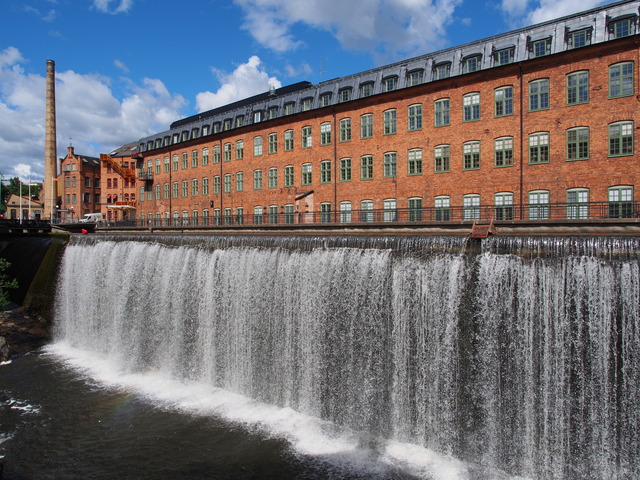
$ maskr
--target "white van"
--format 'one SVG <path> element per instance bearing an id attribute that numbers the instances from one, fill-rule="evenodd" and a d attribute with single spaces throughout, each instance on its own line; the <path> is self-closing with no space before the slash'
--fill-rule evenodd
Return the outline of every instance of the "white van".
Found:
<path id="1" fill-rule="evenodd" d="M 104 222 L 105 218 L 103 213 L 88 213 L 83 216 L 79 221 L 79 222 L 84 223 L 97 223 Z"/>

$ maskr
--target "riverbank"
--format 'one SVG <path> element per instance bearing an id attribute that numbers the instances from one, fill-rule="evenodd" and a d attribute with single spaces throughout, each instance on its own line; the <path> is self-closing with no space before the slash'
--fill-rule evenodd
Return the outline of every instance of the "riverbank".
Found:
<path id="1" fill-rule="evenodd" d="M 37 321 L 28 316 L 22 307 L 15 306 L 12 309 L 0 312 L 0 361 L 6 361 L 16 356 L 25 354 L 44 345 L 50 338 L 48 329 L 44 327 Z"/>

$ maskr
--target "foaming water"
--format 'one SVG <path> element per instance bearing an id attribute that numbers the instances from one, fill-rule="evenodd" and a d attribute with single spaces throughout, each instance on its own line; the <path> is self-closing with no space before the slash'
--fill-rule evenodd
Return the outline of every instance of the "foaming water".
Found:
<path id="1" fill-rule="evenodd" d="M 91 366 L 92 376 L 143 393 L 155 402 L 198 414 L 218 416 L 287 440 L 295 451 L 339 466 L 350 465 L 372 477 L 472 479 L 507 478 L 501 472 L 533 478 L 632 478 L 640 473 L 640 427 L 636 412 L 640 406 L 640 274 L 636 240 L 600 239 L 487 240 L 476 252 L 463 239 L 254 237 L 102 237 L 78 238 L 64 252 L 56 304 L 56 356 L 72 359 L 75 366 Z"/>

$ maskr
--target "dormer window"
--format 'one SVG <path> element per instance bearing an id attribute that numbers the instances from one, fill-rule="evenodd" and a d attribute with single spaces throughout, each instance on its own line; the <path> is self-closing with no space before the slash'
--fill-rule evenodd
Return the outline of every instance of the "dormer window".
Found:
<path id="1" fill-rule="evenodd" d="M 155 148 L 160 148 L 162 146 L 161 142 L 163 141 L 159 138 L 155 140 Z"/>
<path id="2" fill-rule="evenodd" d="M 219 133 L 221 129 L 221 125 L 220 122 L 217 122 L 213 124 L 213 133 Z"/>
<path id="3" fill-rule="evenodd" d="M 320 100 L 320 106 L 323 107 L 329 106 L 331 104 L 331 100 L 332 94 L 330 93 L 325 93 L 321 95 Z"/>
<path id="4" fill-rule="evenodd" d="M 634 34 L 636 30 L 637 19 L 637 15 L 633 14 L 616 17 L 613 19 L 607 19 L 607 25 L 609 32 L 609 38 L 614 39 L 626 37 Z"/>
<path id="5" fill-rule="evenodd" d="M 314 100 L 310 97 L 306 98 L 304 98 L 301 103 L 302 112 L 303 111 L 307 111 L 311 110 L 312 104 L 312 100 Z"/>
<path id="6" fill-rule="evenodd" d="M 572 49 L 583 47 L 591 44 L 592 31 L 592 27 L 583 27 L 569 32 L 567 32 L 567 48 Z"/>
<path id="7" fill-rule="evenodd" d="M 169 146 L 170 142 L 170 138 L 169 136 L 165 136 L 163 139 L 163 146 Z"/>
<path id="8" fill-rule="evenodd" d="M 291 102 L 284 105 L 284 114 L 286 115 L 290 115 L 294 113 L 294 104 L 295 103 Z"/>
<path id="9" fill-rule="evenodd" d="M 241 116 L 237 116 L 235 120 L 235 124 L 236 128 L 242 127 L 244 124 L 244 117 L 242 114 Z"/>
<path id="10" fill-rule="evenodd" d="M 529 58 L 536 58 L 548 55 L 550 54 L 551 40 L 551 36 L 546 38 L 533 40 L 529 39 L 528 42 Z"/>
<path id="11" fill-rule="evenodd" d="M 268 111 L 268 115 L 269 119 L 273 119 L 277 118 L 278 112 L 278 107 L 270 107 Z"/>
<path id="12" fill-rule="evenodd" d="M 340 102 L 346 102 L 351 100 L 352 96 L 352 90 L 351 86 L 346 88 L 340 89 L 338 93 L 339 101 Z"/>
<path id="13" fill-rule="evenodd" d="M 199 130 L 198 128 L 194 128 L 193 130 L 192 128 L 192 134 L 191 138 L 194 139 L 198 138 L 199 136 Z"/>
<path id="14" fill-rule="evenodd" d="M 420 69 L 418 70 L 414 70 L 408 73 L 407 76 L 407 86 L 414 86 L 422 83 L 423 81 L 423 71 L 424 70 Z"/>
<path id="15" fill-rule="evenodd" d="M 501 48 L 495 50 L 494 55 L 494 62 L 495 66 L 499 66 L 508 64 L 513 63 L 514 59 L 515 47 L 510 45 L 509 47 Z"/>
<path id="16" fill-rule="evenodd" d="M 360 84 L 360 96 L 361 98 L 373 95 L 374 89 L 374 83 L 372 82 L 368 82 Z"/>
<path id="17" fill-rule="evenodd" d="M 384 78 L 382 82 L 383 90 L 385 92 L 394 91 L 397 87 L 397 83 L 398 77 L 396 76 L 392 76 L 390 77 Z"/>
<path id="18" fill-rule="evenodd" d="M 253 123 L 259 123 L 262 119 L 262 112 L 260 111 L 255 111 L 257 112 L 253 112 Z"/>
<path id="19" fill-rule="evenodd" d="M 433 80 L 438 80 L 450 77 L 451 63 L 449 62 L 443 62 L 438 64 L 434 65 L 433 70 Z"/>
<path id="20" fill-rule="evenodd" d="M 481 59 L 482 59 L 481 55 L 472 55 L 464 58 L 463 61 L 463 73 L 471 73 L 480 70 L 481 64 Z"/>
<path id="21" fill-rule="evenodd" d="M 225 119 L 223 123 L 223 127 L 224 131 L 227 131 L 231 129 L 232 121 L 231 119 Z"/>
<path id="22" fill-rule="evenodd" d="M 204 125 L 202 128 L 202 135 L 204 136 L 209 135 L 209 125 Z"/>
<path id="23" fill-rule="evenodd" d="M 187 131 L 183 131 L 182 134 L 182 141 L 187 141 L 189 138 L 189 132 Z"/>

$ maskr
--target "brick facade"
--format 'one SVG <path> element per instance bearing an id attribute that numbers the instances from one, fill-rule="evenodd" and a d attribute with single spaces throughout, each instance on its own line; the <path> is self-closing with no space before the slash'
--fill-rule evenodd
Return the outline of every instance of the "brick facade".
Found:
<path id="1" fill-rule="evenodd" d="M 61 172 L 57 179 L 58 184 L 57 189 L 59 196 L 57 205 L 58 209 L 58 220 L 65 222 L 72 222 L 77 221 L 86 213 L 100 212 L 100 166 L 97 158 L 79 155 L 74 152 L 74 147 L 69 145 L 67 155 L 60 160 Z"/>
<path id="2" fill-rule="evenodd" d="M 237 223 L 236 213 L 244 213 L 243 223 L 259 223 L 253 212 L 301 212 L 338 211 L 348 202 L 354 214 L 361 208 L 385 209 L 430 208 L 445 205 L 455 208 L 470 205 L 494 207 L 505 204 L 526 206 L 504 219 L 531 217 L 527 204 L 557 204 L 573 203 L 579 191 L 580 202 L 606 202 L 612 199 L 639 200 L 640 176 L 636 133 L 640 125 L 638 106 L 640 35 L 633 35 L 458 76 L 418 84 L 362 98 L 261 121 L 185 141 L 156 143 L 140 152 L 149 180 L 139 185 L 138 219 L 162 224 L 172 217 L 177 224 L 192 224 L 218 216 L 227 223 Z M 449 100 L 449 123 L 435 126 L 436 102 Z M 442 152 L 445 145 L 450 153 L 448 168 L 436 168 L 436 152 Z M 363 179 L 360 164 L 368 156 L 373 159 L 373 178 Z M 364 114 L 373 119 L 373 134 L 365 139 L 361 134 Z M 350 140 L 341 138 L 341 120 L 351 120 Z M 304 130 L 311 127 L 311 147 L 302 146 Z M 285 134 L 293 131 L 293 149 L 285 151 Z M 293 186 L 285 185 L 285 169 L 293 167 Z M 277 182 L 269 186 L 269 170 L 277 171 Z M 311 167 L 311 182 L 302 173 L 308 163 Z M 261 172 L 262 186 L 254 185 L 255 172 Z M 395 156 L 395 173 L 385 160 Z M 256 138 L 261 139 L 261 152 L 254 151 Z M 274 152 L 269 139 L 274 133 L 277 139 Z M 340 177 L 347 174 L 348 159 L 351 163 L 350 178 Z M 395 112 L 395 124 L 384 122 Z M 330 168 L 321 176 L 323 161 Z M 229 145 L 230 157 L 225 159 L 225 145 Z M 243 187 L 238 186 L 238 173 L 243 177 Z M 208 162 L 203 164 L 204 153 L 208 151 Z M 465 100 L 470 118 L 465 119 Z M 318 96 L 322 96 L 322 86 L 317 86 Z M 326 135 L 327 125 L 330 129 L 330 141 Z"/>

